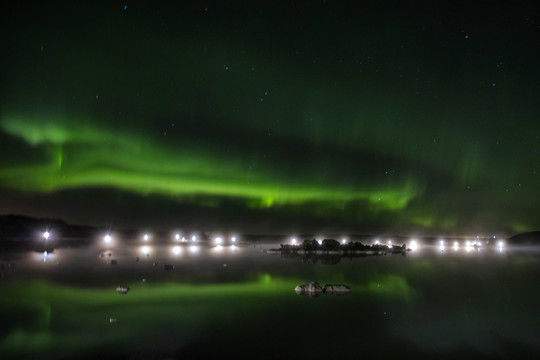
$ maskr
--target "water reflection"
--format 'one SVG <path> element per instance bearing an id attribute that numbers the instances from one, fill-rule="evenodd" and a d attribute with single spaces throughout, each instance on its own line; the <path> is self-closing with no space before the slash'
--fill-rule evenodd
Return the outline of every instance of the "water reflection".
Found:
<path id="1" fill-rule="evenodd" d="M 271 256 L 260 250 L 275 247 L 275 243 L 255 242 L 239 246 L 229 243 L 230 237 L 224 237 L 225 243 L 216 247 L 211 241 L 185 245 L 172 242 L 170 234 L 163 244 L 143 244 L 137 236 L 131 244 L 115 241 L 114 255 L 102 247 L 102 236 L 88 248 L 67 248 L 55 253 L 31 252 L 8 270 L 6 260 L 0 261 L 5 277 L 0 283 L 0 300 L 4 300 L 2 324 L 5 334 L 0 346 L 0 358 L 37 358 L 40 352 L 47 358 L 58 358 L 58 351 L 66 342 L 66 333 L 77 334 L 77 338 L 64 349 L 63 358 L 75 358 L 87 349 L 87 340 L 101 347 L 118 351 L 117 358 L 128 358 L 143 348 L 151 358 L 193 358 L 194 353 L 205 355 L 206 348 L 219 349 L 226 343 L 231 346 L 231 358 L 254 358 L 271 337 L 286 351 L 294 351 L 299 343 L 307 343 L 320 336 L 321 324 L 330 324 L 341 332 L 327 332 L 328 341 L 354 344 L 360 336 L 365 338 L 363 350 L 368 358 L 398 358 L 404 353 L 413 358 L 426 358 L 444 355 L 450 340 L 455 348 L 448 349 L 450 358 L 462 351 L 474 357 L 483 354 L 499 354 L 500 339 L 521 337 L 526 345 L 516 344 L 510 349 L 538 349 L 539 316 L 532 286 L 538 273 L 540 252 L 524 249 L 518 254 L 515 247 L 494 242 L 475 248 L 470 242 L 467 251 L 464 240 L 447 239 L 445 247 L 453 248 L 440 255 L 440 240 L 422 240 L 421 251 L 409 253 L 406 258 L 396 256 L 316 254 L 291 256 L 297 261 L 289 261 L 287 256 Z M 314 302 L 294 294 L 294 285 L 313 280 L 350 284 L 352 292 L 344 298 L 329 298 Z M 338 356 L 328 347 L 307 348 L 293 354 L 303 357 L 351 358 L 356 350 L 344 346 Z M 213 330 L 229 326 L 231 314 L 245 314 L 224 335 Z M 119 260 L 115 268 L 107 266 L 99 254 Z M 130 294 L 120 296 L 114 289 L 119 285 L 130 286 Z M 150 254 L 152 260 L 134 262 L 133 255 Z M 178 341 L 179 325 L 187 340 L 184 344 Z M 397 338 L 401 346 L 387 347 L 388 341 Z M 47 335 L 48 343 L 36 343 L 35 339 Z M 168 345 L 174 347 L 170 354 L 162 355 Z M 152 346 L 147 348 L 140 339 L 147 339 Z M 433 345 L 443 350 L 432 353 Z M 488 344 L 476 351 L 478 343 Z M 34 283 L 23 279 L 40 279 Z M 219 358 L 219 354 L 210 353 L 212 357 Z M 160 265 L 152 268 L 152 261 Z M 509 349 L 504 355 L 513 355 Z M 278 327 L 285 330 L 276 333 Z"/>
<path id="2" fill-rule="evenodd" d="M 150 246 L 145 245 L 145 246 L 140 247 L 140 251 L 143 255 L 148 256 L 149 256 L 152 251 L 152 247 Z"/>
<path id="3" fill-rule="evenodd" d="M 217 253 L 221 253 L 223 251 L 223 247 L 222 245 L 219 245 L 215 246 L 212 250 Z"/>
<path id="4" fill-rule="evenodd" d="M 54 251 L 55 250 L 51 250 L 51 251 L 46 250 L 42 252 L 37 252 L 33 253 L 33 258 L 34 256 L 35 261 L 45 263 L 52 261 L 56 258 Z"/>
<path id="5" fill-rule="evenodd" d="M 172 249 L 172 253 L 175 255 L 180 255 L 182 252 L 182 248 L 179 246 L 174 246 Z"/>

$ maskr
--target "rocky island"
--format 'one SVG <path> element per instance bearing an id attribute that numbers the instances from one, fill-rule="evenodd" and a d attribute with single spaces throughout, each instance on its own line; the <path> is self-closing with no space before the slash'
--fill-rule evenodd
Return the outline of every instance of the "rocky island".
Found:
<path id="1" fill-rule="evenodd" d="M 312 297 L 316 297 L 321 294 L 338 295 L 344 295 L 350 292 L 351 290 L 349 286 L 341 284 L 327 284 L 323 287 L 316 281 L 311 281 L 311 282 L 301 285 L 295 287 L 295 292 L 299 295 L 307 295 Z"/>
<path id="2" fill-rule="evenodd" d="M 359 242 L 351 242 L 343 244 L 334 239 L 325 239 L 320 242 L 314 239 L 306 239 L 300 245 L 292 244 L 280 244 L 280 249 L 271 249 L 266 252 L 271 253 L 278 253 L 286 255 L 305 254 L 326 254 L 347 256 L 350 255 L 385 255 L 389 253 L 394 254 L 403 254 L 412 250 L 407 248 L 405 244 L 401 246 L 393 245 L 390 246 L 378 244 L 369 245 L 365 245 Z"/>

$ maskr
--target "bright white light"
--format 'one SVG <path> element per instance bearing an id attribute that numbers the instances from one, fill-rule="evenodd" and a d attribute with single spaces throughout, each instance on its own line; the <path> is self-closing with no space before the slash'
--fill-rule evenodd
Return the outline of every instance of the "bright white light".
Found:
<path id="1" fill-rule="evenodd" d="M 453 244 L 453 247 L 455 251 L 456 249 L 456 252 L 459 248 L 459 244 L 456 240 Z"/>
<path id="2" fill-rule="evenodd" d="M 46 239 L 44 240 L 48 240 L 50 236 L 50 233 L 47 231 L 46 230 L 43 234 L 43 237 Z"/>
<path id="3" fill-rule="evenodd" d="M 221 252 L 223 250 L 223 246 L 218 244 L 214 249 L 214 251 L 219 252 Z"/>
<path id="4" fill-rule="evenodd" d="M 223 241 L 221 237 L 216 237 L 214 240 L 215 243 L 219 245 L 219 243 L 220 245 Z"/>
<path id="5" fill-rule="evenodd" d="M 347 239 L 345 238 L 342 239 L 342 244 L 347 244 Z"/>
<path id="6" fill-rule="evenodd" d="M 410 249 L 413 250 L 413 251 L 418 249 L 418 244 L 416 240 L 411 240 L 409 246 Z"/>
<path id="7" fill-rule="evenodd" d="M 317 242 L 320 244 L 318 245 L 322 245 L 323 240 L 321 239 L 317 239 Z"/>
<path id="8" fill-rule="evenodd" d="M 470 241 L 466 241 L 466 247 L 470 247 L 471 246 L 471 242 Z"/>
<path id="9" fill-rule="evenodd" d="M 445 241 L 441 239 L 439 242 L 441 246 L 444 246 L 445 242 Z"/>
<path id="10" fill-rule="evenodd" d="M 186 238 L 182 236 L 181 242 L 182 241 L 183 242 L 187 242 L 187 239 Z"/>
<path id="11" fill-rule="evenodd" d="M 48 252 L 46 251 L 44 251 L 43 255 L 46 257 L 48 254 Z"/>
<path id="12" fill-rule="evenodd" d="M 195 245 L 191 245 L 190 247 L 189 245 L 189 252 L 192 253 L 197 253 L 199 251 L 199 247 Z"/>
<path id="13" fill-rule="evenodd" d="M 176 234 L 175 236 L 175 240 L 177 240 L 177 242 L 180 238 L 180 234 Z"/>
<path id="14" fill-rule="evenodd" d="M 504 247 L 504 242 L 502 241 L 498 241 L 497 246 L 500 248 Z"/>
<path id="15" fill-rule="evenodd" d="M 151 248 L 148 246 L 144 246 L 141 248 L 141 252 L 145 255 L 149 255 L 150 251 L 151 253 Z"/>
<path id="16" fill-rule="evenodd" d="M 444 245 L 440 245 L 439 248 L 440 252 L 444 252 L 445 250 L 445 246 Z"/>
<path id="17" fill-rule="evenodd" d="M 237 246 L 235 245 L 231 245 L 230 248 L 231 251 L 233 252 L 237 251 Z"/>
<path id="18" fill-rule="evenodd" d="M 195 242 L 197 241 L 197 236 L 195 235 L 194 234 L 191 238 L 192 241 Z"/>
<path id="19" fill-rule="evenodd" d="M 392 247 L 392 242 L 390 239 L 388 242 L 388 247 Z"/>
<path id="20" fill-rule="evenodd" d="M 379 245 L 380 241 L 379 243 L 379 239 L 375 239 L 374 243 L 375 245 Z"/>
<path id="21" fill-rule="evenodd" d="M 298 244 L 297 243 L 296 237 L 295 239 L 294 236 L 291 240 L 291 244 L 294 245 Z"/>
<path id="22" fill-rule="evenodd" d="M 173 254 L 176 255 L 180 255 L 182 252 L 182 248 L 179 246 L 174 246 L 172 249 Z"/>
<path id="23" fill-rule="evenodd" d="M 149 236 L 148 234 L 144 234 L 143 239 L 144 241 L 148 241 L 150 237 Z"/>
<path id="24" fill-rule="evenodd" d="M 235 243 L 237 239 L 235 238 L 237 237 L 233 236 L 231 238 L 231 242 L 234 243 Z"/>
<path id="25" fill-rule="evenodd" d="M 108 235 L 105 235 L 104 240 L 104 242 L 108 244 L 112 242 L 112 238 L 110 234 L 106 234 Z"/>

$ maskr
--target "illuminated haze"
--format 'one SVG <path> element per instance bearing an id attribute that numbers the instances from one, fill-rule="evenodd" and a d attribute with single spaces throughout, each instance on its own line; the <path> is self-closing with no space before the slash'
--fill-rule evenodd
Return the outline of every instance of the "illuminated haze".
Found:
<path id="1" fill-rule="evenodd" d="M 72 222 L 126 226 L 170 226 L 233 227 L 253 231 L 326 230 L 434 233 L 479 231 L 508 233 L 538 229 L 540 123 L 538 97 L 540 86 L 540 22 L 531 8 L 461 7 L 438 2 L 419 8 L 392 3 L 370 5 L 299 2 L 283 5 L 252 2 L 239 8 L 221 2 L 168 3 L 141 6 L 109 1 L 104 7 L 90 2 L 87 6 L 25 5 L 3 11 L 0 128 L 0 212 L 64 218 Z"/>

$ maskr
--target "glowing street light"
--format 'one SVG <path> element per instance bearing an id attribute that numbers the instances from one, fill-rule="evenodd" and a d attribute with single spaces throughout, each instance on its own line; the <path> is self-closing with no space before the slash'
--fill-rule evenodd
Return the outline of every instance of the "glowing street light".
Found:
<path id="1" fill-rule="evenodd" d="M 148 241 L 150 238 L 151 237 L 147 234 L 144 234 L 143 239 L 144 241 Z"/>
<path id="2" fill-rule="evenodd" d="M 46 230 L 43 234 L 43 238 L 46 240 L 48 240 L 50 236 L 50 233 L 47 231 Z"/>
<path id="3" fill-rule="evenodd" d="M 231 238 L 231 242 L 234 243 L 236 243 L 237 239 L 235 236 L 232 236 Z"/>
<path id="4" fill-rule="evenodd" d="M 214 240 L 217 245 L 218 243 L 218 245 L 222 243 L 222 241 L 223 241 L 221 237 L 216 237 Z"/>
<path id="5" fill-rule="evenodd" d="M 343 245 L 347 244 L 347 239 L 345 238 L 342 239 L 342 243 Z"/>
<path id="6" fill-rule="evenodd" d="M 191 240 L 194 242 L 198 241 L 197 240 L 197 236 L 196 235 L 192 235 Z"/>
<path id="7" fill-rule="evenodd" d="M 416 240 L 411 240 L 409 246 L 409 248 L 413 251 L 417 250 L 418 248 L 418 244 Z"/>
<path id="8" fill-rule="evenodd" d="M 180 234 L 176 233 L 178 234 L 175 234 L 175 240 L 178 241 L 180 240 Z"/>
<path id="9" fill-rule="evenodd" d="M 109 234 L 108 234 L 104 236 L 104 241 L 106 244 L 110 244 L 112 241 L 112 236 Z"/>
<path id="10" fill-rule="evenodd" d="M 297 243 L 297 239 L 293 237 L 291 240 L 291 244 L 294 245 L 298 244 Z"/>

